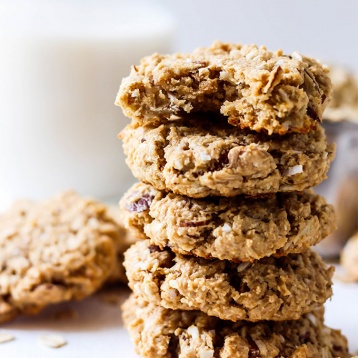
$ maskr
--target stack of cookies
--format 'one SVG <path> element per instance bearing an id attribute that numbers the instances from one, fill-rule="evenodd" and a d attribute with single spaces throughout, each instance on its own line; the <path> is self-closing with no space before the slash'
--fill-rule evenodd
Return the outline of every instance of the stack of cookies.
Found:
<path id="1" fill-rule="evenodd" d="M 324 179 L 334 155 L 334 146 L 328 144 L 323 130 L 319 124 L 331 90 L 327 70 L 316 61 L 297 54 L 285 55 L 280 51 L 273 53 L 262 47 L 215 43 L 212 47 L 197 50 L 191 54 L 155 55 L 143 59 L 139 66 L 133 66 L 130 76 L 122 81 L 117 102 L 133 121 L 121 133 L 128 164 L 136 177 L 142 180 L 126 193 L 120 203 L 125 223 L 136 236 L 143 238 L 126 252 L 124 264 L 133 294 L 124 305 L 124 320 L 139 353 L 142 357 L 196 357 L 200 358 L 271 357 L 347 357 L 347 342 L 340 332 L 326 327 L 323 321 L 323 304 L 331 295 L 333 268 L 326 266 L 318 255 L 309 248 L 335 230 L 334 209 L 310 189 Z"/>

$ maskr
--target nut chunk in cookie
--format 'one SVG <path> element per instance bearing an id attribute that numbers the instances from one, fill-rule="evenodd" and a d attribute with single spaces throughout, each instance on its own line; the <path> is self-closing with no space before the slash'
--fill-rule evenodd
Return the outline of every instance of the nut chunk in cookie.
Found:
<path id="1" fill-rule="evenodd" d="M 250 358 L 254 357 L 271 358 L 280 357 L 301 358 L 306 357 L 345 358 L 349 357 L 346 338 L 337 330 L 331 329 L 323 324 L 322 310 L 319 309 L 305 315 L 296 321 L 251 323 L 246 321 L 230 322 L 211 317 L 199 311 L 187 311 L 167 309 L 141 300 L 133 295 L 123 304 L 123 318 L 135 347 L 136 352 L 145 358 L 191 358 L 195 357 L 206 358 Z"/>
<path id="2" fill-rule="evenodd" d="M 278 258 L 270 257 L 250 263 L 235 263 L 225 260 L 209 260 L 176 254 L 169 250 L 162 250 L 158 247 L 151 245 L 149 240 L 144 240 L 136 243 L 126 251 L 124 265 L 126 269 L 130 287 L 136 295 L 147 301 L 170 309 L 193 310 L 199 310 L 211 316 L 233 321 L 244 320 L 254 321 L 266 320 L 281 321 L 285 320 L 298 319 L 304 314 L 322 305 L 332 294 L 332 277 L 334 269 L 324 264 L 318 255 L 310 249 L 301 254 L 293 254 Z"/>
<path id="3" fill-rule="evenodd" d="M 20 202 L 16 204 L 0 217 L 0 322 L 7 321 L 21 314 L 36 314 L 47 305 L 65 301 L 83 299 L 95 291 L 112 275 L 117 264 L 116 251 L 123 232 L 117 221 L 110 216 L 105 206 L 92 200 L 82 198 L 73 192 L 66 192 L 44 203 Z"/>
<path id="4" fill-rule="evenodd" d="M 163 122 L 194 112 L 210 112 L 221 113 L 226 121 L 233 125 L 257 131 L 264 131 L 270 134 L 274 133 L 283 134 L 287 132 L 307 132 L 322 120 L 322 115 L 331 93 L 331 84 L 328 74 L 328 69 L 315 60 L 296 53 L 288 56 L 281 51 L 271 52 L 262 46 L 229 44 L 217 42 L 210 47 L 198 49 L 191 54 L 155 55 L 144 58 L 138 66 L 133 66 L 130 75 L 122 81 L 116 101 L 117 105 L 121 106 L 125 114 L 139 124 L 156 121 Z"/>

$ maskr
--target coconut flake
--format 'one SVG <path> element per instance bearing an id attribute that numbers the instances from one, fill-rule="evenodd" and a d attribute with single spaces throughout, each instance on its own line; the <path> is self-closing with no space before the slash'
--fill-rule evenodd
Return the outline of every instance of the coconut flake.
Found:
<path id="1" fill-rule="evenodd" d="M 263 341 L 259 340 L 254 340 L 256 344 L 259 349 L 260 352 L 260 356 L 266 357 L 268 353 L 266 346 L 266 345 Z"/>
<path id="2" fill-rule="evenodd" d="M 169 282 L 169 286 L 173 288 L 178 289 L 178 282 L 175 280 L 170 280 Z"/>
<path id="3" fill-rule="evenodd" d="M 288 169 L 286 175 L 288 176 L 292 176 L 303 172 L 303 166 L 301 165 L 296 165 L 296 166 L 289 168 Z"/>
<path id="4" fill-rule="evenodd" d="M 191 338 L 198 339 L 199 339 L 199 331 L 197 327 L 192 325 L 193 326 L 188 327 L 187 332 L 193 337 Z"/>
<path id="5" fill-rule="evenodd" d="M 250 51 L 247 55 L 246 53 L 246 59 L 250 60 L 254 58 L 256 56 L 257 52 L 256 50 L 254 50 Z"/>
<path id="6" fill-rule="evenodd" d="M 231 231 L 232 230 L 231 226 L 226 223 L 225 223 L 222 228 L 222 231 L 227 233 Z"/>
<path id="7" fill-rule="evenodd" d="M 311 313 L 310 312 L 307 316 L 307 317 L 311 322 L 314 326 L 317 326 L 317 320 L 316 316 L 315 316 Z"/>
<path id="8" fill-rule="evenodd" d="M 140 92 L 139 89 L 136 89 L 132 91 L 131 96 L 133 98 L 139 97 L 140 96 Z"/>
<path id="9" fill-rule="evenodd" d="M 287 63 L 283 60 L 285 59 L 282 59 L 282 58 L 278 60 L 275 64 L 275 66 L 280 66 L 280 67 L 285 65 Z"/>
<path id="10" fill-rule="evenodd" d="M 214 351 L 209 349 L 210 350 L 204 349 L 200 349 L 199 353 L 199 357 L 202 358 L 213 358 L 214 354 Z"/>
<path id="11" fill-rule="evenodd" d="M 202 152 L 200 152 L 199 155 L 201 160 L 204 161 L 210 161 L 212 159 L 211 156 L 206 153 Z"/>
<path id="12" fill-rule="evenodd" d="M 297 60 L 300 61 L 302 61 L 302 56 L 296 51 L 292 53 L 292 57 Z"/>

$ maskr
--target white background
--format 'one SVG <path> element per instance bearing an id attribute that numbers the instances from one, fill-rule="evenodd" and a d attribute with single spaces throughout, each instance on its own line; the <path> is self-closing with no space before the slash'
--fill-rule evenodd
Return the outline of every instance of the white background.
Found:
<path id="1" fill-rule="evenodd" d="M 322 60 L 345 65 L 358 71 L 358 0 L 220 0 L 156 0 L 164 7 L 174 14 L 177 20 L 178 28 L 177 42 L 175 48 L 181 51 L 190 51 L 194 48 L 208 45 L 215 40 L 246 43 L 255 43 L 259 45 L 266 45 L 271 51 L 280 48 L 290 53 L 296 50 L 306 55 L 316 57 Z"/>

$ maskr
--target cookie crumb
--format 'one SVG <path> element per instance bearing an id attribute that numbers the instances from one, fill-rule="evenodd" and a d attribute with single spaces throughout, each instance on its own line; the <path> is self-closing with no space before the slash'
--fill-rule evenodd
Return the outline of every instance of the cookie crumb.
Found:
<path id="1" fill-rule="evenodd" d="M 4 343 L 14 340 L 15 338 L 12 334 L 4 332 L 0 332 L 0 344 L 3 343 Z"/>
<path id="2" fill-rule="evenodd" d="M 59 348 L 67 344 L 67 342 L 62 336 L 58 335 L 44 335 L 40 337 L 40 342 L 45 346 L 52 348 Z"/>

